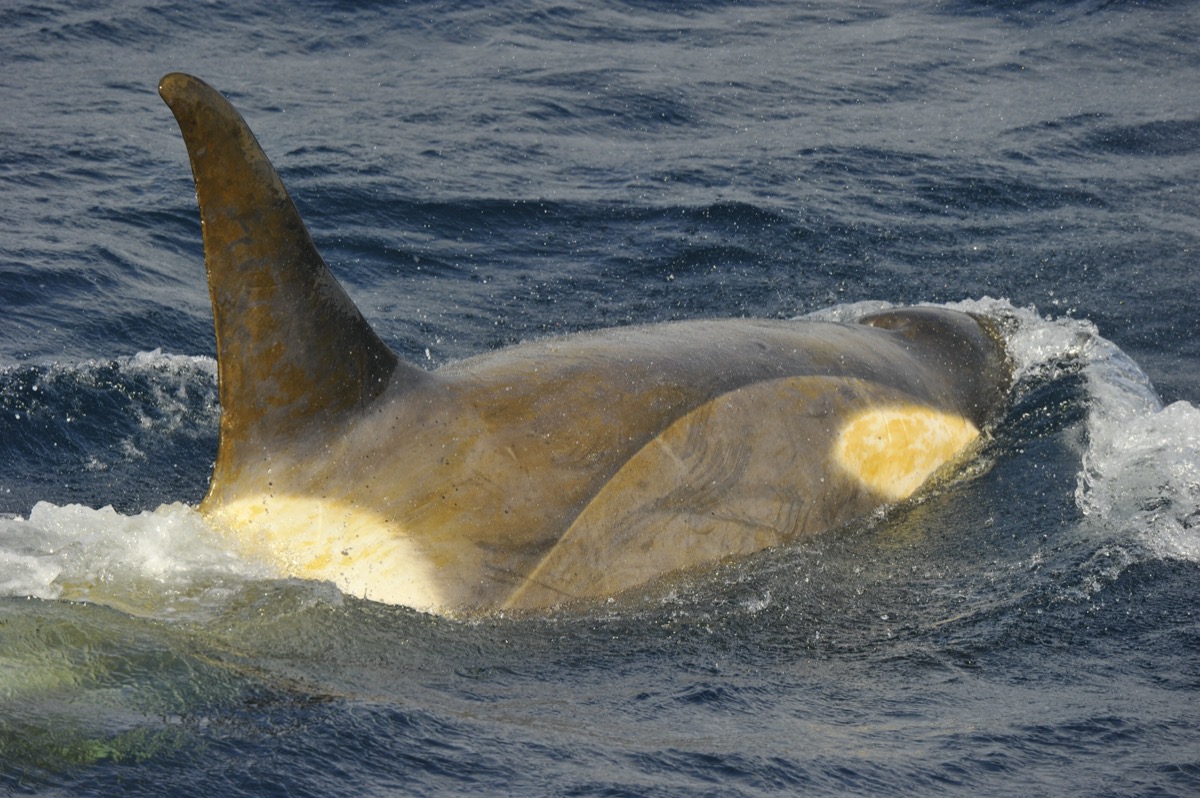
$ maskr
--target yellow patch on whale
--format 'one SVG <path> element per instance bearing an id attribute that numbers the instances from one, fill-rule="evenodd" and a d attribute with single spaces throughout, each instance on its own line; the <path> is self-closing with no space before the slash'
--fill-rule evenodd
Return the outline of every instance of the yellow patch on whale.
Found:
<path id="1" fill-rule="evenodd" d="M 980 435 L 974 423 L 960 416 L 917 405 L 904 405 L 867 410 L 852 417 L 841 429 L 834 444 L 833 457 L 840 467 L 871 489 L 892 501 L 902 500 L 910 496 L 939 468 L 956 457 Z"/>
<path id="2" fill-rule="evenodd" d="M 228 538 L 236 541 L 247 555 L 273 564 L 285 576 L 333 582 L 342 592 L 371 600 L 434 611 L 444 603 L 431 564 L 416 544 L 379 514 L 342 501 L 304 496 L 270 495 L 234 500 L 207 514 Z"/>

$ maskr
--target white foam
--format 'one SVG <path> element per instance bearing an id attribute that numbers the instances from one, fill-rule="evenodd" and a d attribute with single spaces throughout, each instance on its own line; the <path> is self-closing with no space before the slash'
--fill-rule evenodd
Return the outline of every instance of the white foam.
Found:
<path id="1" fill-rule="evenodd" d="M 157 410 L 157 416 L 152 418 L 143 413 L 140 419 L 143 428 L 165 426 L 165 432 L 175 432 L 187 423 L 189 406 L 188 387 L 196 384 L 196 378 L 202 375 L 213 392 L 209 399 L 215 411 L 216 394 L 217 363 L 214 358 L 203 356 L 189 356 L 164 353 L 158 349 L 148 352 L 140 352 L 132 356 L 116 359 L 120 369 L 126 375 L 158 377 L 150 381 L 152 390 L 151 405 Z"/>
<path id="2" fill-rule="evenodd" d="M 1114 344 L 1101 336 L 1093 323 L 1078 320 L 1040 318 L 1033 309 L 1018 309 L 1001 300 L 986 299 L 953 306 L 1003 319 L 1006 323 L 1006 345 L 1014 361 L 1016 380 L 1052 380 L 1064 372 L 1078 368 L 1086 379 L 1088 397 L 1087 440 L 1075 491 L 1076 506 L 1116 545 L 1134 544 L 1152 557 L 1200 561 L 1200 409 L 1182 400 L 1164 409 L 1151 382 L 1137 364 Z"/>
<path id="3" fill-rule="evenodd" d="M 68 364 L 52 363 L 46 366 L 46 380 L 51 381 L 67 378 L 85 384 L 96 379 L 96 375 L 114 364 L 120 372 L 128 376 L 148 376 L 169 377 L 176 388 L 175 394 L 181 396 L 188 380 L 199 374 L 215 380 L 217 372 L 217 361 L 212 357 L 164 353 L 160 348 L 108 360 L 94 359 Z M 171 392 L 163 392 L 161 396 L 170 396 Z"/>
<path id="4" fill-rule="evenodd" d="M 124 515 L 109 507 L 93 509 L 77 505 L 60 507 L 40 501 L 26 518 L 0 519 L 0 595 L 95 602 L 153 616 L 167 616 L 201 610 L 219 600 L 241 582 L 266 575 L 260 566 L 242 559 L 214 532 L 195 509 L 178 503 L 134 515 Z"/>
<path id="5" fill-rule="evenodd" d="M 1154 556 L 1200 562 L 1200 409 L 1181 400 L 1159 411 L 1137 413 L 1118 405 L 1116 415 L 1089 421 L 1090 443 L 1078 481 L 1076 499 L 1083 512 L 1108 524 L 1116 533 L 1131 534 Z"/>

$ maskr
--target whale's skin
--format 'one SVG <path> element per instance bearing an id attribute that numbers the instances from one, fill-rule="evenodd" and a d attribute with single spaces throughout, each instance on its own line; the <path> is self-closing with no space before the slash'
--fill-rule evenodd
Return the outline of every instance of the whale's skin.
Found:
<path id="1" fill-rule="evenodd" d="M 907 308 L 872 314 L 851 323 L 733 319 L 616 328 L 528 342 L 427 371 L 402 361 L 378 338 L 324 264 L 286 190 L 246 124 L 223 96 L 197 78 L 174 72 L 159 85 L 183 132 L 197 188 L 216 331 L 221 418 L 218 457 L 201 511 L 225 534 L 287 575 L 331 580 L 349 594 L 441 613 L 539 609 L 617 594 L 672 572 L 794 541 L 841 526 L 887 503 L 907 499 L 933 476 L 964 457 L 1005 406 L 1011 372 L 1000 336 L 987 318 L 938 308 Z"/>

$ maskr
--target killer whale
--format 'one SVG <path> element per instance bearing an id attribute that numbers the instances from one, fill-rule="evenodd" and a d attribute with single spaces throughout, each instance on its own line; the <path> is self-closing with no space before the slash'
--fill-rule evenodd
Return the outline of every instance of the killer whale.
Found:
<path id="1" fill-rule="evenodd" d="M 909 308 L 868 315 L 852 323 L 760 320 L 695 321 L 611 329 L 533 341 L 429 370 L 404 362 L 379 338 L 327 268 L 281 180 L 242 118 L 222 94 L 195 77 L 173 72 L 158 87 L 183 133 L 196 187 L 216 334 L 221 418 L 217 459 L 201 511 L 223 533 L 288 576 L 329 580 L 356 596 L 443 613 L 542 608 L 613 595 L 670 572 L 815 535 L 909 496 L 941 468 L 962 458 L 1004 407 L 1012 370 L 990 320 L 942 308 Z"/>

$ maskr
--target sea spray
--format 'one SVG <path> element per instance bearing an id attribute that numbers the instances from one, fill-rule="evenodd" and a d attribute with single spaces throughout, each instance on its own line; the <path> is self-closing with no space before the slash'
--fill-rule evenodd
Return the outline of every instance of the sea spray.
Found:
<path id="1" fill-rule="evenodd" d="M 266 576 L 266 570 L 237 556 L 194 508 L 178 503 L 127 516 L 109 507 L 94 509 L 77 505 L 57 506 L 41 501 L 31 511 L 28 518 L 0 519 L 0 595 L 91 602 L 120 608 L 135 614 L 163 617 L 186 617 L 218 605 L 241 581 Z"/>

